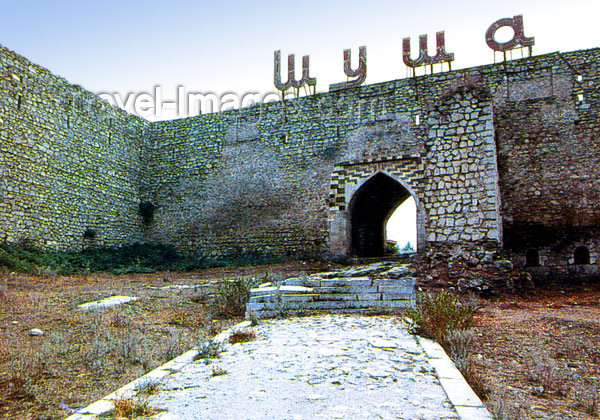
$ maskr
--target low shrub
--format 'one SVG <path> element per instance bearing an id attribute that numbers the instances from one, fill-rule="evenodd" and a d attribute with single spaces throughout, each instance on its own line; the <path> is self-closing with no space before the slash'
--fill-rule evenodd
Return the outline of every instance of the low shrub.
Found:
<path id="1" fill-rule="evenodd" d="M 36 401 L 36 386 L 43 377 L 47 369 L 47 359 L 52 355 L 43 351 L 36 351 L 31 349 L 27 349 L 15 357 L 10 358 L 8 364 L 3 367 L 4 372 L 0 372 L 0 395 L 12 400 L 21 400 Z M 2 398 L 0 398 L 0 408 L 1 406 Z"/>
<path id="2" fill-rule="evenodd" d="M 135 388 L 136 393 L 139 395 L 154 395 L 158 393 L 161 384 L 160 380 L 156 379 L 147 379 L 147 380 L 140 382 Z"/>
<path id="3" fill-rule="evenodd" d="M 485 398 L 490 391 L 472 363 L 471 354 L 476 337 L 476 332 L 473 328 L 476 313 L 478 309 L 478 302 L 474 296 L 465 297 L 457 295 L 449 291 L 444 290 L 434 293 L 433 292 L 418 294 L 416 307 L 407 311 L 407 319 L 409 323 L 409 330 L 413 333 L 433 339 L 442 345 L 464 377 L 481 398 Z"/>
<path id="4" fill-rule="evenodd" d="M 471 350 L 475 339 L 475 329 L 458 329 L 450 331 L 446 334 L 445 339 L 447 350 L 451 358 L 459 370 L 464 373 L 467 369 L 469 365 L 469 358 L 471 354 Z"/>
<path id="5" fill-rule="evenodd" d="M 218 283 L 215 298 L 213 304 L 213 312 L 216 317 L 224 318 L 243 317 L 245 312 L 245 307 L 249 300 L 250 296 L 250 289 L 258 284 L 255 278 L 245 279 L 241 278 L 233 281 L 223 281 Z"/>
<path id="6" fill-rule="evenodd" d="M 184 331 L 179 330 L 175 328 L 169 328 L 168 334 L 165 337 L 160 344 L 161 351 L 160 353 L 165 360 L 170 360 L 176 357 L 185 351 L 186 335 Z"/>
<path id="7" fill-rule="evenodd" d="M 520 420 L 524 418 L 524 412 L 528 411 L 527 407 L 523 407 L 519 405 L 515 405 L 507 395 L 503 395 L 491 394 L 486 401 L 486 406 L 492 415 L 494 419 L 501 420 Z"/>
<path id="8" fill-rule="evenodd" d="M 198 352 L 194 358 L 194 360 L 211 359 L 217 357 L 220 353 L 224 351 L 224 347 L 222 342 L 215 341 L 214 339 L 201 339 L 198 344 Z"/>
<path id="9" fill-rule="evenodd" d="M 443 290 L 436 292 L 427 292 L 418 294 L 416 307 L 408 310 L 406 314 L 411 332 L 435 340 L 447 348 L 447 337 L 449 333 L 459 330 L 466 330 L 470 328 L 474 325 L 474 318 L 478 309 L 477 302 L 470 298 L 461 297 L 450 291 Z"/>
<path id="10" fill-rule="evenodd" d="M 10 272 L 22 272 L 46 275 L 67 275 L 79 273 L 100 272 L 110 272 L 114 274 L 139 273 L 146 273 L 171 270 L 176 271 L 186 271 L 194 269 L 221 266 L 237 266 L 281 262 L 284 258 L 257 252 L 242 251 L 230 253 L 219 258 L 189 257 L 182 256 L 171 245 L 149 244 L 136 244 L 119 247 L 92 247 L 79 251 L 51 251 L 39 249 L 28 243 L 17 245 L 2 243 L 0 247 L 0 267 Z"/>
<path id="11" fill-rule="evenodd" d="M 115 274 L 153 272 L 159 270 L 185 270 L 194 268 L 193 262 L 179 255 L 172 246 L 147 244 L 136 244 L 115 248 L 91 248 L 80 251 L 51 251 L 41 250 L 29 245 L 20 245 L 0 244 L 0 267 L 4 267 L 8 271 L 25 272 L 43 275 L 52 275 L 59 274 L 66 275 L 84 272 L 111 272 Z"/>
<path id="12" fill-rule="evenodd" d="M 575 402 L 574 407 L 580 411 L 588 415 L 593 418 L 600 418 L 600 397 L 594 389 L 584 388 L 576 391 L 574 397 Z"/>
<path id="13" fill-rule="evenodd" d="M 570 386 L 573 382 L 569 371 L 559 366 L 555 360 L 540 351 L 531 351 L 526 354 L 526 369 L 528 382 L 534 385 L 537 393 L 541 395 L 545 394 L 554 393 L 564 396 L 568 394 L 570 390 Z M 536 349 L 543 348 L 543 344 L 540 342 L 536 345 Z"/>

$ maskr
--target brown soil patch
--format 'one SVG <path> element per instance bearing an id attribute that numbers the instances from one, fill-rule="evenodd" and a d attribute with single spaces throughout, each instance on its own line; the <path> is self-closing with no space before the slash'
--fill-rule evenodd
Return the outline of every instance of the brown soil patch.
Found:
<path id="1" fill-rule="evenodd" d="M 488 301 L 478 321 L 478 338 L 472 359 L 476 374 L 470 381 L 478 392 L 488 399 L 485 405 L 497 411 L 499 419 L 597 419 L 600 411 L 600 285 L 575 287 L 566 287 L 562 290 L 539 290 L 526 296 L 510 296 Z"/>
<path id="2" fill-rule="evenodd" d="M 48 278 L 23 275 L 8 278 L 4 289 L 4 279 L 0 278 L 0 378 L 0 419 L 49 419 L 64 418 L 72 413 L 63 406 L 80 408 L 85 406 L 196 345 L 199 338 L 211 336 L 241 320 L 237 319 L 214 319 L 210 296 L 215 289 L 215 282 L 243 277 L 257 277 L 286 278 L 302 272 L 310 273 L 330 269 L 329 265 L 291 262 L 251 267 L 206 269 L 188 273 L 166 273 L 118 275 L 105 274 Z M 76 307 L 80 304 L 114 295 L 136 296 L 140 300 L 104 310 L 85 312 Z M 151 289 L 170 285 L 199 285 L 194 289 Z M 40 328 L 45 334 L 40 337 L 31 337 L 28 331 L 33 328 Z"/>

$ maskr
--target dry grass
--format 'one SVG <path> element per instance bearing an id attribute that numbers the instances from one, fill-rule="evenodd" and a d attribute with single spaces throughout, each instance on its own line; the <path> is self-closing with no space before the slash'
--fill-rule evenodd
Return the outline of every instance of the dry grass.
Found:
<path id="1" fill-rule="evenodd" d="M 153 395 L 157 394 L 160 387 L 160 380 L 152 379 L 139 383 L 135 389 L 137 395 Z"/>
<path id="2" fill-rule="evenodd" d="M 417 306 L 406 311 L 406 315 L 411 332 L 435 340 L 447 348 L 447 339 L 448 335 L 461 330 L 467 330 L 473 326 L 476 312 L 478 307 L 478 301 L 471 297 L 462 296 L 446 290 L 441 290 L 434 292 L 425 292 L 417 294 Z"/>
<path id="3" fill-rule="evenodd" d="M 494 394 L 490 395 L 486 402 L 487 408 L 496 420 L 519 420 L 523 419 L 523 412 L 525 408 L 522 403 L 515 403 L 509 396 L 504 393 Z"/>
<path id="4" fill-rule="evenodd" d="M 240 318 L 214 319 L 212 305 L 217 283 L 222 280 L 236 280 L 242 277 L 264 277 L 269 270 L 284 276 L 293 276 L 307 269 L 303 262 L 252 267 L 207 269 L 191 273 L 167 273 L 116 275 L 105 274 L 63 277 L 17 276 L 8 277 L 4 288 L 4 278 L 0 278 L 0 419 L 8 420 L 64 418 L 72 413 L 65 407 L 82 408 L 174 357 L 195 346 L 200 338 L 213 336 L 237 322 Z M 104 298 L 113 295 L 124 295 L 140 297 L 137 301 L 100 311 L 84 312 L 76 308 L 79 304 Z M 161 290 L 157 288 L 171 285 L 204 285 L 198 288 Z M 33 327 L 45 331 L 42 337 L 32 337 L 28 333 Z M 325 265 L 314 269 L 328 269 Z"/>
<path id="5" fill-rule="evenodd" d="M 250 289 L 263 281 L 266 275 L 262 279 L 248 278 L 241 278 L 230 281 L 222 281 L 217 284 L 214 309 L 214 316 L 220 318 L 243 317 L 245 313 L 245 306 L 249 299 L 250 295 Z"/>
<path id="6" fill-rule="evenodd" d="M 564 287 L 559 290 L 539 290 L 527 296 L 512 296 L 488 301 L 483 309 L 483 316 L 478 318 L 475 326 L 478 337 L 473 344 L 470 362 L 478 376 L 476 383 L 490 391 L 481 395 L 490 410 L 501 420 L 564 419 L 597 419 L 600 400 L 600 361 L 597 356 L 600 343 L 600 284 L 572 288 Z"/>
<path id="7" fill-rule="evenodd" d="M 542 349 L 545 347 L 543 342 L 539 342 L 535 344 L 535 349 L 527 353 L 525 362 L 527 381 L 533 385 L 531 389 L 533 393 L 540 396 L 548 394 L 556 394 L 563 397 L 569 394 L 571 383 L 572 375 L 566 367 L 562 367 L 553 359 L 548 356 Z"/>
<path id="8" fill-rule="evenodd" d="M 226 375 L 228 372 L 224 369 L 219 366 L 216 365 L 212 367 L 212 375 L 213 377 L 218 376 Z"/>
<path id="9" fill-rule="evenodd" d="M 112 411 L 100 416 L 100 418 L 109 419 L 122 419 L 131 420 L 141 418 L 145 418 L 158 414 L 161 410 L 155 407 L 151 407 L 147 399 L 142 397 L 137 397 L 133 398 L 121 398 L 113 400 L 114 408 Z"/>
<path id="10" fill-rule="evenodd" d="M 198 343 L 197 349 L 197 353 L 194 357 L 194 360 L 206 360 L 218 357 L 220 353 L 224 351 L 224 345 L 222 342 L 216 341 L 211 338 L 207 339 L 205 338 L 201 338 Z"/>
<path id="11" fill-rule="evenodd" d="M 236 331 L 232 333 L 228 340 L 230 344 L 234 344 L 239 343 L 248 342 L 253 340 L 256 339 L 256 335 L 255 331 L 251 330 L 239 330 L 241 331 Z"/>
<path id="12" fill-rule="evenodd" d="M 498 420 L 526 420 L 555 418 L 598 419 L 600 415 L 600 284 L 590 286 L 581 286 L 566 290 L 539 290 L 527 296 L 506 296 L 485 302 L 478 313 L 465 318 L 459 301 L 448 294 L 441 298 L 428 294 L 413 313 L 414 326 L 440 341 L 467 381 Z M 471 326 L 467 330 L 461 326 Z"/>
<path id="13" fill-rule="evenodd" d="M 308 270 L 306 265 L 299 263 L 265 267 L 223 268 L 191 273 L 162 273 L 142 275 L 97 275 L 62 277 L 15 276 L 7 278 L 6 289 L 0 280 L 0 420 L 49 419 L 64 418 L 72 413 L 60 404 L 78 409 L 105 396 L 149 370 L 214 335 L 237 321 L 211 318 L 211 291 L 219 280 L 245 277 L 263 277 L 268 269 L 278 276 L 293 276 Z M 532 297 L 508 297 L 485 302 L 482 316 L 475 315 L 475 333 L 465 332 L 460 336 L 446 336 L 456 360 L 464 360 L 463 373 L 500 419 L 520 419 L 525 420 L 553 418 L 597 419 L 600 400 L 600 287 L 595 286 L 587 289 L 540 294 Z M 138 301 L 102 311 L 86 313 L 76 308 L 78 304 L 118 294 L 140 297 Z M 149 288 L 176 284 L 209 284 L 207 288 L 162 290 Z M 39 327 L 45 334 L 41 337 L 29 337 L 28 330 Z M 327 271 L 328 266 L 313 266 L 311 271 Z M 138 389 L 140 396 L 146 395 L 144 389 Z M 561 382 L 569 382 L 566 390 Z M 149 384 L 148 393 L 154 392 Z"/>

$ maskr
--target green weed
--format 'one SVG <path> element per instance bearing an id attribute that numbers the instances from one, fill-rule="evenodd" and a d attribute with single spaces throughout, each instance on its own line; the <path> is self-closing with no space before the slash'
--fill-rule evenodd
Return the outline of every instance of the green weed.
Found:
<path id="1" fill-rule="evenodd" d="M 233 281 L 223 281 L 218 284 L 215 299 L 213 305 L 213 312 L 216 317 L 224 318 L 243 317 L 245 312 L 245 307 L 249 300 L 250 296 L 250 289 L 258 284 L 255 278 L 245 279 L 241 278 Z"/>
<path id="2" fill-rule="evenodd" d="M 416 307 L 410 309 L 406 312 L 406 316 L 409 323 L 409 327 L 412 333 L 433 339 L 445 346 L 447 344 L 446 337 L 450 332 L 458 330 L 466 330 L 470 328 L 474 325 L 474 317 L 477 311 L 477 303 L 470 299 L 463 298 L 449 291 L 444 290 L 437 292 L 427 292 L 418 294 Z"/>

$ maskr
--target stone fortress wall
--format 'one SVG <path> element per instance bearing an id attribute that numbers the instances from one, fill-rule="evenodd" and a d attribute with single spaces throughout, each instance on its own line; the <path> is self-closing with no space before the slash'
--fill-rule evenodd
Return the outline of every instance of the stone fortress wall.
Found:
<path id="1" fill-rule="evenodd" d="M 532 265 L 534 270 L 596 270 L 599 230 L 597 143 L 600 139 L 599 109 L 600 49 L 543 55 L 479 67 L 381 83 L 219 113 L 152 123 L 125 113 L 2 48 L 0 93 L 2 197 L 0 203 L 0 240 L 11 242 L 31 240 L 35 245 L 77 249 L 91 242 L 103 245 L 116 245 L 142 241 L 172 244 L 188 254 L 210 259 L 235 255 L 299 257 L 317 257 L 365 254 L 381 239 L 376 232 L 399 203 L 411 195 L 417 203 L 418 249 L 449 243 L 485 243 L 503 245 L 514 252 L 515 263 Z M 138 207 L 141 202 L 153 204 L 153 217 L 142 219 Z M 577 247 L 588 248 L 589 265 L 574 257 Z M 88 104 L 84 109 L 70 101 L 75 97 Z"/>
<path id="2" fill-rule="evenodd" d="M 47 70 L 0 46 L 0 242 L 25 243 L 51 249 L 79 248 L 90 245 L 116 246 L 142 240 L 141 223 L 138 216 L 139 186 L 145 165 L 142 163 L 144 132 L 149 125 L 147 121 L 110 106 L 95 95 L 52 74 Z"/>

